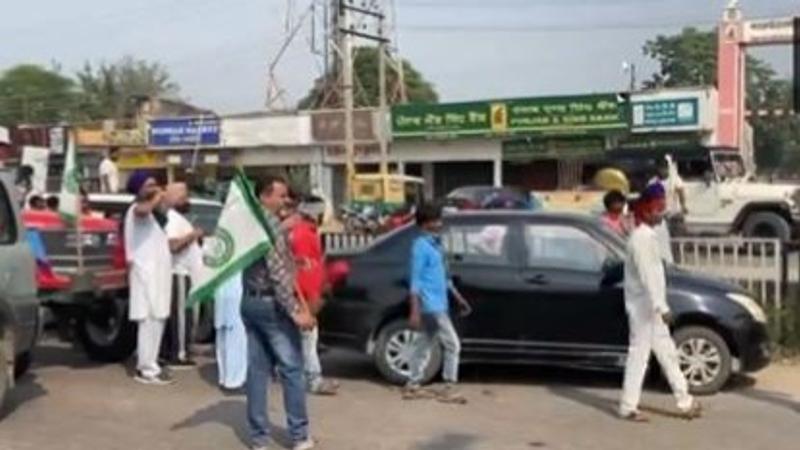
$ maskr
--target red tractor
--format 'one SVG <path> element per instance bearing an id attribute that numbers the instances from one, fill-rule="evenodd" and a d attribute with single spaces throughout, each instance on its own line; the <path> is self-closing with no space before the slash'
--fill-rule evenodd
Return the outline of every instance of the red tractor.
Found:
<path id="1" fill-rule="evenodd" d="M 62 336 L 77 338 L 92 360 L 108 362 L 120 361 L 128 358 L 134 350 L 136 342 L 136 328 L 128 319 L 128 306 L 127 271 L 119 223 L 115 220 L 87 215 L 80 217 L 80 233 L 75 226 L 66 224 L 56 212 L 27 210 L 23 212 L 22 218 L 27 230 L 28 240 L 36 258 L 37 266 L 37 282 L 41 303 L 50 313 L 49 321 L 56 323 Z"/>

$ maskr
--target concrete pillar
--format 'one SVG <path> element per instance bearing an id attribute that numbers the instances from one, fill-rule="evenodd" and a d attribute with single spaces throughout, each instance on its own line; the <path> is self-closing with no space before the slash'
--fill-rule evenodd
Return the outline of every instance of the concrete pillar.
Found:
<path id="1" fill-rule="evenodd" d="M 405 162 L 403 161 L 398 161 L 396 164 L 398 174 L 403 175 L 405 174 Z"/>
<path id="2" fill-rule="evenodd" d="M 493 183 L 495 187 L 503 187 L 503 162 L 502 157 L 493 159 Z"/>
<path id="3" fill-rule="evenodd" d="M 430 162 L 422 163 L 422 177 L 424 180 L 424 196 L 426 200 L 433 200 L 435 192 L 434 189 L 434 164 Z"/>

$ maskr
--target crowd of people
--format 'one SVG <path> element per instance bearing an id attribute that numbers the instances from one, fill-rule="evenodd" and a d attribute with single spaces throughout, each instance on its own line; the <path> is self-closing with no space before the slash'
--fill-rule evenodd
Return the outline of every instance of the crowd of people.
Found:
<path id="1" fill-rule="evenodd" d="M 323 377 L 318 352 L 317 315 L 323 306 L 325 278 L 324 256 L 314 216 L 292 194 L 286 181 L 279 177 L 267 177 L 257 181 L 253 188 L 273 237 L 273 248 L 246 269 L 230 278 L 215 292 L 214 311 L 219 387 L 224 390 L 244 389 L 247 399 L 247 417 L 253 449 L 266 448 L 271 437 L 267 408 L 268 384 L 274 377 L 281 382 L 289 434 L 296 450 L 311 449 L 316 445 L 310 434 L 306 394 L 336 395 L 339 385 Z M 187 220 L 189 204 L 187 186 L 179 182 L 162 187 L 150 173 L 136 170 L 128 179 L 127 190 L 135 199 L 125 215 L 123 230 L 125 251 L 129 269 L 130 319 L 138 324 L 135 380 L 146 385 L 167 385 L 175 382 L 171 370 L 195 366 L 190 352 L 191 318 L 185 311 L 194 269 L 202 262 L 201 244 L 206 233 Z M 667 303 L 665 265 L 672 262 L 668 222 L 677 222 L 686 210 L 680 182 L 663 171 L 632 202 L 621 191 L 609 191 L 604 199 L 606 210 L 601 219 L 608 229 L 627 240 L 624 281 L 625 307 L 629 319 L 630 341 L 619 413 L 622 418 L 636 422 L 647 421 L 638 406 L 649 357 L 654 352 L 674 392 L 679 410 L 685 418 L 699 417 L 702 408 L 688 392 L 687 382 L 680 370 L 676 348 L 668 330 L 672 316 Z M 471 314 L 470 304 L 449 280 L 446 252 L 441 243 L 442 209 L 427 203 L 416 208 L 415 219 L 421 233 L 410 249 L 409 325 L 419 331 L 403 399 L 434 397 L 447 402 L 466 403 L 466 398 L 457 391 L 460 339 L 451 320 L 450 299 L 455 299 L 460 314 Z M 443 389 L 421 387 L 427 354 L 435 344 L 443 348 Z M 31 208 L 49 207 L 37 201 Z"/>

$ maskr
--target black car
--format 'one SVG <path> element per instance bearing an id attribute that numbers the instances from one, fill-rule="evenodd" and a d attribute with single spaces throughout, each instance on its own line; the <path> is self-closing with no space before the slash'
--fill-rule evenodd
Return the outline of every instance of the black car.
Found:
<path id="1" fill-rule="evenodd" d="M 539 209 L 540 206 L 535 198 L 532 198 L 530 194 L 519 189 L 510 187 L 476 186 L 464 186 L 456 189 L 450 192 L 444 199 L 444 206 L 450 210 L 504 209 L 515 209 L 528 210 Z"/>
<path id="2" fill-rule="evenodd" d="M 589 216 L 518 211 L 474 211 L 446 215 L 442 238 L 447 251 L 453 281 L 474 307 L 471 316 L 452 318 L 462 340 L 462 363 L 520 363 L 620 371 L 624 366 L 628 342 L 628 328 L 622 283 L 624 242 Z M 406 322 L 410 245 L 420 230 L 409 225 L 379 239 L 362 252 L 328 256 L 333 296 L 322 313 L 320 329 L 324 343 L 352 347 L 371 355 L 381 374 L 392 383 L 402 383 L 408 377 L 410 349 L 415 335 Z M 718 391 L 734 372 L 756 371 L 769 364 L 769 345 L 764 313 L 746 293 L 734 285 L 673 268 L 668 269 L 669 303 L 675 317 L 673 332 L 680 354 L 680 363 L 694 393 L 712 393 Z M 431 355 L 426 372 L 428 381 L 437 375 L 442 362 L 439 349 Z"/>

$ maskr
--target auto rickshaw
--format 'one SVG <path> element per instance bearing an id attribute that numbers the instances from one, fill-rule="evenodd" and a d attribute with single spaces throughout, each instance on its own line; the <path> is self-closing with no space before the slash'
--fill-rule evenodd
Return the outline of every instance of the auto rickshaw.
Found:
<path id="1" fill-rule="evenodd" d="M 420 203 L 423 199 L 423 190 L 424 182 L 422 178 L 404 175 L 392 174 L 385 175 L 381 174 L 358 174 L 353 177 L 352 184 L 352 205 L 355 209 L 374 208 L 383 215 L 391 213 L 406 206 Z"/>

